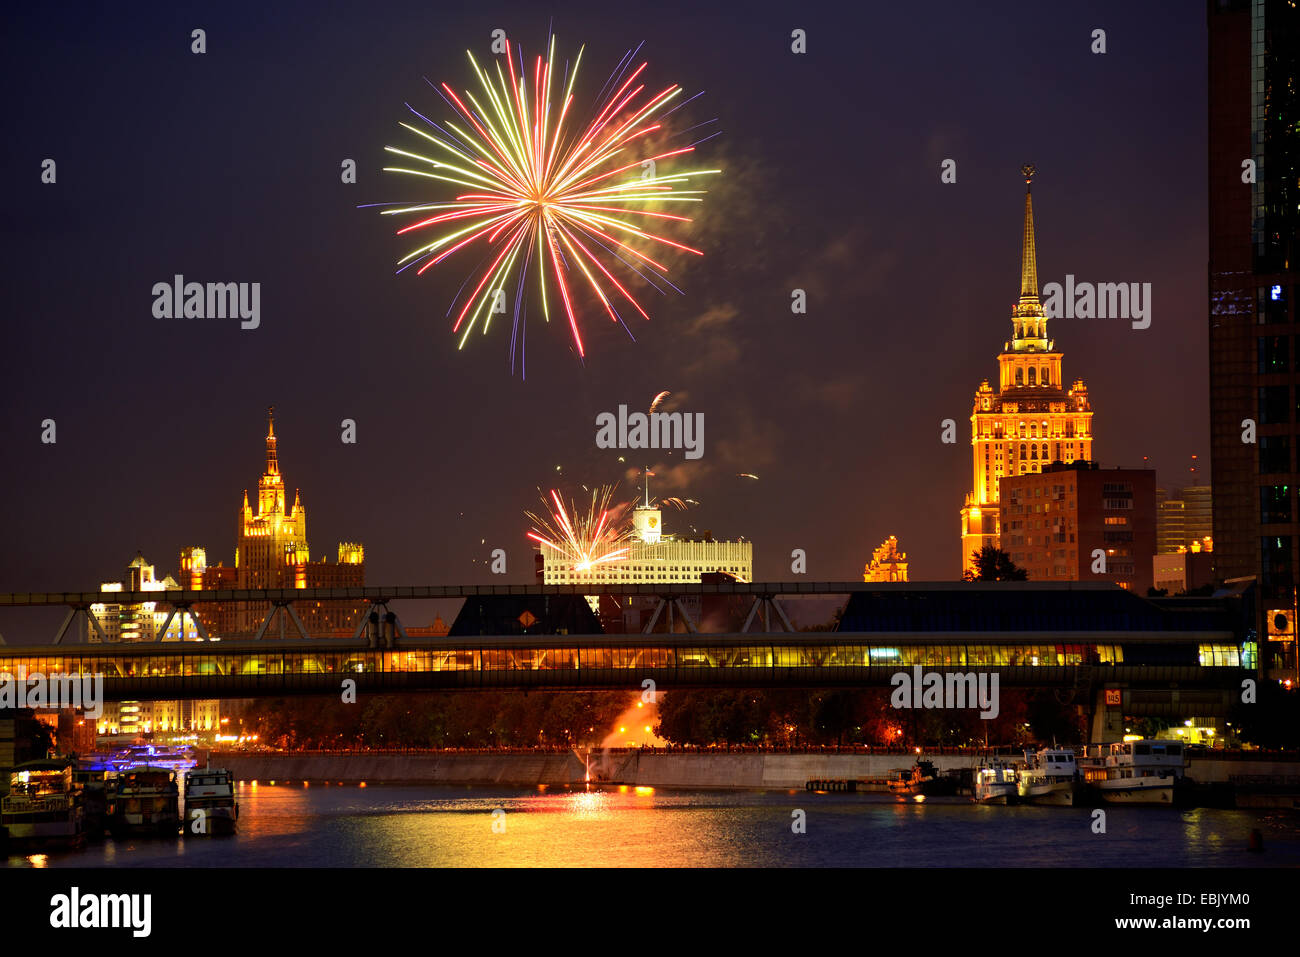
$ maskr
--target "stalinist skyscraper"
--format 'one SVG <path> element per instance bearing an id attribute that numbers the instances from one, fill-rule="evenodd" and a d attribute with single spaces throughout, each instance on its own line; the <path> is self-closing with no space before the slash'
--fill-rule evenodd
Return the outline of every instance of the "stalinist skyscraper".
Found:
<path id="1" fill-rule="evenodd" d="M 986 378 L 976 390 L 972 414 L 973 486 L 961 511 L 961 540 L 963 569 L 972 568 L 972 554 L 987 545 L 1000 546 L 999 482 L 1002 477 L 1037 472 L 1054 461 L 1092 460 L 1091 410 L 1087 390 L 1081 378 L 1065 390 L 1061 354 L 1047 335 L 1047 316 L 1039 298 L 1031 182 L 1036 171 L 1032 165 L 1021 168 L 1027 185 L 1024 219 L 1020 297 L 1012 312 L 1013 336 L 999 355 L 999 387 L 995 390 Z"/>

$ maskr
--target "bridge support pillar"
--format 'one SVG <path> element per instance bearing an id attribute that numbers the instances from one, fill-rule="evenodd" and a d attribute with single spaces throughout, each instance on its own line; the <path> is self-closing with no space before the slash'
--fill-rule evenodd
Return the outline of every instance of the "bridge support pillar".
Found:
<path id="1" fill-rule="evenodd" d="M 1122 741 L 1124 733 L 1124 718 L 1123 707 L 1124 689 L 1119 685 L 1111 683 L 1099 686 L 1094 689 L 1091 700 L 1089 728 L 1089 743 L 1112 743 Z"/>

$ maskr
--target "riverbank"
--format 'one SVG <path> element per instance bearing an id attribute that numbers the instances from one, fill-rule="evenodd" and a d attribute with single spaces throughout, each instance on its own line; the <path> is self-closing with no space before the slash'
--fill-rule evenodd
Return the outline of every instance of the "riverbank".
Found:
<path id="1" fill-rule="evenodd" d="M 230 769 L 237 780 L 355 783 L 490 785 L 520 787 L 581 785 L 587 781 L 635 786 L 689 789 L 803 789 L 808 780 L 883 778 L 892 770 L 911 766 L 911 754 L 732 752 L 681 753 L 652 750 L 594 750 L 569 752 L 505 753 L 483 752 L 438 752 L 403 754 L 339 753 L 213 752 L 212 763 Z M 1300 759 L 1208 756 L 1190 758 L 1187 775 L 1201 784 L 1235 784 L 1239 790 L 1300 793 Z M 969 753 L 924 756 L 943 771 L 973 766 L 978 757 Z"/>

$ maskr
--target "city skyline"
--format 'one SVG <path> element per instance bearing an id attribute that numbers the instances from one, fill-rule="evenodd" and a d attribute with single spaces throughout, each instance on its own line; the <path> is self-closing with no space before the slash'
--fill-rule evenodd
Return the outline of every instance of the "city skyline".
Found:
<path id="1" fill-rule="evenodd" d="M 755 578 L 788 578 L 791 549 L 806 550 L 810 578 L 854 580 L 877 543 L 892 533 L 908 544 L 913 581 L 956 578 L 952 524 L 969 467 L 966 443 L 940 444 L 942 419 L 966 422 L 970 384 L 994 373 L 988 343 L 1004 336 L 1006 305 L 1016 299 L 1021 216 L 1012 197 L 1021 164 L 1038 165 L 1040 280 L 1152 281 L 1154 322 L 1144 331 L 1110 320 L 1060 320 L 1073 368 L 1086 372 L 1106 434 L 1094 453 L 1103 466 L 1155 463 L 1161 485 L 1179 486 L 1192 454 L 1205 454 L 1204 206 L 1185 201 L 1204 184 L 1203 105 L 1173 90 L 1205 84 L 1203 14 L 1170 6 L 1158 29 L 1127 11 L 1106 11 L 1111 51 L 1091 54 L 1082 13 L 1048 10 L 1026 23 L 1009 14 L 955 10 L 935 25 L 936 68 L 908 67 L 904 52 L 882 49 L 864 65 L 851 60 L 833 20 L 813 11 L 807 24 L 817 57 L 753 74 L 747 98 L 737 100 L 710 38 L 646 24 L 634 36 L 597 18 L 556 23 L 557 34 L 584 38 L 611 62 L 643 39 L 657 69 L 704 96 L 695 119 L 721 118 L 711 160 L 723 169 L 703 216 L 691 234 L 707 255 L 684 265 L 683 296 L 664 299 L 633 345 L 619 330 L 598 331 L 585 367 L 566 350 L 562 328 L 534 325 L 527 382 L 511 377 L 501 341 L 459 353 L 441 314 L 459 280 L 393 278 L 391 232 L 356 206 L 381 199 L 381 148 L 420 76 L 458 71 L 462 44 L 400 39 L 380 70 L 353 68 L 326 137 L 275 128 L 218 41 L 202 66 L 150 47 L 136 66 L 110 61 L 122 84 L 167 75 L 200 104 L 244 103 L 270 154 L 293 157 L 294 173 L 238 151 L 203 125 L 128 218 L 111 181 L 131 182 L 141 157 L 134 137 L 93 176 L 77 158 L 82 139 L 56 133 L 66 95 L 98 66 L 94 54 L 58 78 L 22 56 L 14 65 L 42 81 L 20 108 L 19 137 L 5 170 L 21 187 L 14 212 L 35 240 L 9 249 L 16 276 L 10 348 L 37 357 L 9 377 L 0 440 L 22 456 L 2 518 L 28 551 L 0 557 L 0 578 L 16 589 L 56 589 L 99 580 L 127 554 L 170 555 L 179 540 L 222 541 L 229 535 L 224 491 L 245 480 L 247 423 L 275 403 L 302 468 L 316 473 L 311 500 L 329 538 L 366 541 L 372 581 L 483 581 L 492 547 L 507 549 L 510 581 L 528 581 L 532 566 L 519 511 L 542 488 L 609 482 L 649 465 L 662 492 L 700 500 L 688 521 L 719 536 L 755 541 Z M 638 410 L 663 390 L 708 421 L 708 450 L 698 463 L 663 454 L 640 463 L 594 446 L 596 416 L 624 404 Z M 197 279 L 263 282 L 260 328 L 152 318 L 150 287 L 179 273 Z M 837 102 L 795 97 L 790 84 L 810 62 L 844 90 L 911 70 L 917 83 L 877 108 L 879 128 L 898 129 L 887 147 L 849 128 L 830 138 Z M 135 137 L 147 114 L 179 112 L 169 85 L 153 83 L 114 120 Z M 1019 115 L 1061 119 L 1107 117 L 1069 146 L 1016 125 Z M 287 222 L 249 231 L 255 210 L 310 206 L 311 255 Z M 1060 86 L 1020 83 L 1020 70 L 985 69 L 1031 52 L 1028 63 L 1069 63 Z M 751 44 L 786 16 L 771 9 L 729 29 Z M 72 275 L 64 264 L 75 250 L 105 246 L 104 222 L 133 223 Z M 481 20 L 451 16 L 432 33 L 489 37 Z M 534 14 L 503 8 L 500 18 L 523 37 L 547 28 Z M 322 28 L 321 57 L 358 25 L 345 14 Z M 191 213 L 166 244 L 153 238 L 177 201 Z M 238 182 L 247 203 L 211 205 L 211 184 Z M 257 46 L 284 43 L 290 24 L 270 12 Z M 57 185 L 39 183 L 39 157 L 62 159 Z M 902 11 L 879 10 L 881 31 L 906 30 Z M 358 160 L 358 185 L 338 183 L 341 159 Z M 808 292 L 808 313 L 790 313 L 793 288 Z M 980 45 L 964 42 L 969 17 L 981 18 Z M 43 419 L 57 422 L 57 445 L 40 443 Z M 26 15 L 34 36 L 53 29 L 39 12 Z M 356 421 L 357 445 L 340 442 L 342 420 Z M 957 160 L 957 183 L 941 182 L 941 162 Z M 820 177 L 827 159 L 852 177 Z M 813 487 L 802 461 L 820 463 Z M 208 36 L 228 33 L 215 13 Z M 59 389 L 44 370 L 65 369 Z"/>
<path id="2" fill-rule="evenodd" d="M 1288 924 L 1277 876 L 1300 867 L 1300 312 L 1300 8 L 1295 0 L 1082 0 L 1057 4 L 613 3 L 146 4 L 113 10 L 73 1 L 8 12 L 5 287 L 0 584 L 0 828 L 11 936 L 190 939 L 198 928 L 300 944 L 428 925 L 429 880 L 463 867 L 497 886 L 516 869 L 880 869 L 888 934 L 915 946 L 935 909 L 978 919 L 1013 899 L 1027 915 L 1071 910 L 1076 931 L 1245 930 Z M 345 868 L 367 868 L 367 909 L 317 915 Z M 270 917 L 222 916 L 231 876 Z"/>

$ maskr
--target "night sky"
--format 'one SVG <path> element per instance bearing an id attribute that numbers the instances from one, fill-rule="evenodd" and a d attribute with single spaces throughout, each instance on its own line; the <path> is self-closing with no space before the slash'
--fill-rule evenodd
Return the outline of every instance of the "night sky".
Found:
<path id="1" fill-rule="evenodd" d="M 809 579 L 858 580 L 874 546 L 895 533 L 910 556 L 913 581 L 960 575 L 959 511 L 972 479 L 968 415 L 980 379 L 993 379 L 1018 292 L 1024 163 L 1033 162 L 1040 281 L 1152 282 L 1153 324 L 1142 332 L 1119 320 L 1054 320 L 1066 381 L 1084 377 L 1095 409 L 1095 456 L 1105 465 L 1157 465 L 1160 485 L 1182 486 L 1193 453 L 1208 467 L 1206 309 L 1206 31 L 1203 4 L 792 4 L 469 4 L 351 3 L 58 5 L 5 14 L 4 337 L 0 591 L 87 589 L 120 577 L 137 550 L 172 575 L 182 545 L 205 545 L 210 562 L 233 560 L 236 508 L 262 469 L 266 406 L 275 404 L 282 473 L 306 504 L 312 557 L 331 556 L 339 539 L 364 541 L 370 583 L 435 584 L 533 580 L 523 509 L 536 507 L 538 486 L 575 493 L 645 462 L 663 476 L 651 490 L 700 500 L 696 510 L 666 514 L 667 530 L 753 540 L 757 580 L 789 580 L 792 548 L 807 550 Z M 470 86 L 466 47 L 487 61 L 494 27 L 540 53 L 552 18 L 562 54 L 588 44 L 577 92 L 588 103 L 625 51 L 642 42 L 651 83 L 706 93 L 683 111 L 724 131 L 700 148 L 700 164 L 721 167 L 694 225 L 672 234 L 706 253 L 673 258 L 671 277 L 686 295 L 646 293 L 653 321 L 635 320 L 636 343 L 588 303 L 583 312 L 588 358 L 576 360 L 564 322 L 529 313 L 526 381 L 510 369 L 508 321 L 458 351 L 445 311 L 477 257 L 455 258 L 423 274 L 393 274 L 409 243 L 366 203 L 434 197 L 381 170 L 385 145 L 406 145 L 404 101 L 438 119 L 449 112 L 422 78 Z M 705 457 L 596 450 L 594 417 L 624 404 L 641 411 L 664 389 L 680 411 L 705 413 Z M 179 272 L 192 281 L 261 282 L 261 328 L 241 331 L 238 321 L 153 319 L 151 286 Z M 508 549 L 510 575 L 491 577 L 484 562 L 493 547 Z M 959 444 L 940 444 L 940 420 L 957 419 Z M 791 289 L 808 290 L 808 314 L 791 315 Z M 340 442 L 341 419 L 356 419 L 359 444 Z M 790 53 L 791 29 L 807 30 L 808 53 Z M 358 161 L 358 184 L 339 182 L 344 158 Z M 1092 29 L 1106 29 L 1108 53 L 1090 53 Z M 207 54 L 190 53 L 193 28 L 207 30 Z M 939 182 L 944 158 L 957 160 L 957 184 Z M 57 184 L 41 184 L 41 161 L 57 160 Z M 57 445 L 41 444 L 44 418 L 57 421 Z"/>

